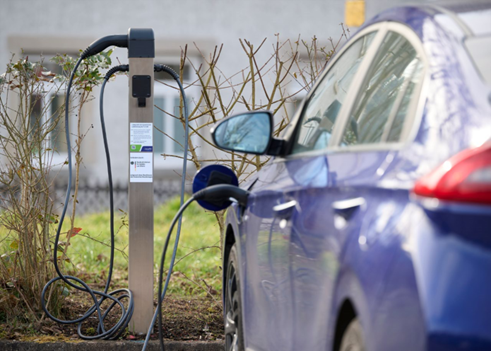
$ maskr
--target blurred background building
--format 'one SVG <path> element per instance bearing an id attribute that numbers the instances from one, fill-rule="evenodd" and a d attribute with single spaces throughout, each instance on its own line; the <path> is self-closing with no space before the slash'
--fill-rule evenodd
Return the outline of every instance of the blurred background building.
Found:
<path id="1" fill-rule="evenodd" d="M 97 38 L 112 34 L 125 34 L 129 28 L 153 28 L 155 35 L 156 55 L 155 62 L 178 67 L 182 49 L 188 43 L 188 55 L 197 66 L 203 62 L 201 54 L 206 56 L 213 52 L 216 45 L 224 44 L 219 65 L 225 75 L 230 75 L 247 66 L 248 61 L 239 42 L 239 38 L 246 39 L 257 46 L 267 37 L 265 45 L 271 48 L 278 33 L 281 40 L 302 38 L 309 39 L 315 36 L 325 43 L 329 37 L 337 40 L 342 34 L 341 22 L 348 23 L 352 34 L 356 33 L 356 26 L 382 10 L 403 3 L 403 0 L 376 0 L 356 1 L 334 0 L 178 0 L 121 0 L 117 1 L 101 0 L 70 1 L 62 0 L 38 1 L 34 0 L 0 0 L 0 71 L 4 72 L 12 54 L 29 56 L 29 60 L 38 60 L 43 56 L 46 63 L 56 54 L 66 53 L 75 56 Z M 121 76 L 107 84 L 104 105 L 115 183 L 126 184 L 128 176 L 128 87 L 127 78 Z M 98 88 L 94 93 L 95 99 L 84 108 L 83 115 L 83 129 L 90 130 L 83 144 L 82 184 L 103 188 L 107 177 L 99 119 Z M 159 181 L 165 183 L 170 192 L 176 191 L 180 176 L 181 159 L 175 158 L 162 158 L 161 153 L 179 154 L 180 150 L 176 143 L 158 132 L 154 134 L 155 156 L 154 160 L 156 189 Z M 155 104 L 172 113 L 179 98 L 178 91 L 156 82 L 154 96 Z M 175 120 L 165 118 L 161 111 L 155 109 L 155 125 L 176 139 L 180 138 Z M 125 49 L 116 49 L 112 56 L 113 63 L 127 63 L 127 53 Z M 193 79 L 193 69 L 188 66 L 183 77 L 188 82 Z M 189 88 L 188 93 L 190 98 L 195 99 L 199 96 L 200 90 Z M 201 143 L 200 152 L 205 155 L 211 151 L 208 145 Z M 264 59 L 271 52 L 263 50 Z M 58 158 L 63 159 L 63 146 Z M 167 76 L 159 76 L 155 78 L 166 80 Z M 58 177 L 64 178 L 63 169 Z"/>

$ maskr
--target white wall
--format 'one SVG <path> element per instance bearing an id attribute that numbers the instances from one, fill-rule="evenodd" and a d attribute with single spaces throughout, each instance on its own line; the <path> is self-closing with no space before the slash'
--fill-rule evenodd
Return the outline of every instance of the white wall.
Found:
<path id="1" fill-rule="evenodd" d="M 61 53 L 85 48 L 92 41 L 108 34 L 125 34 L 130 27 L 154 28 L 158 56 L 178 56 L 181 48 L 187 43 L 191 45 L 195 42 L 203 49 L 212 51 L 214 45 L 225 44 L 221 59 L 221 67 L 228 75 L 247 65 L 247 60 L 237 39 L 244 38 L 258 45 L 266 36 L 269 40 L 268 47 L 276 40 L 274 34 L 279 33 L 282 39 L 302 37 L 308 39 L 315 35 L 324 42 L 328 37 L 337 38 L 341 35 L 340 23 L 344 21 L 344 0 L 240 0 L 122 0 L 116 1 L 100 0 L 69 1 L 65 0 L 0 0 L 0 71 L 4 70 L 12 52 L 19 53 L 21 48 L 31 51 L 39 50 L 46 53 Z M 124 77 L 118 77 L 116 82 L 110 82 L 106 89 L 105 110 L 115 178 L 123 181 L 127 179 L 127 83 Z M 97 100 L 87 107 L 84 114 L 85 127 L 95 125 L 86 139 L 84 153 L 85 163 L 84 174 L 91 179 L 105 179 L 106 171 L 99 124 L 98 104 Z M 367 18 L 383 9 L 403 2 L 399 0 L 367 0 Z M 126 63 L 126 50 L 118 49 L 112 57 L 119 58 L 122 63 Z M 174 172 L 161 170 L 159 175 L 177 177 Z M 163 168 L 157 164 L 165 161 L 155 160 L 157 168 Z"/>

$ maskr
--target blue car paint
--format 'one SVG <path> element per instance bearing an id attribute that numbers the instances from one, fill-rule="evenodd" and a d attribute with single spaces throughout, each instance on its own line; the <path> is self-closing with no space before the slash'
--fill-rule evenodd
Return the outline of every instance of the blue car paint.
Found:
<path id="1" fill-rule="evenodd" d="M 253 187 L 248 207 L 243 213 L 235 205 L 227 214 L 227 224 L 232 230 L 239 253 L 243 315 L 246 348 L 253 350 L 332 350 L 338 312 L 346 299 L 352 303 L 363 328 L 367 350 L 491 350 L 491 251 L 481 235 L 467 235 L 474 232 L 486 234 L 486 228 L 491 228 L 491 209 L 482 205 L 477 212 L 463 204 L 456 215 L 446 207 L 427 208 L 421 200 L 412 198 L 410 191 L 415 181 L 454 154 L 491 136 L 489 89 L 482 81 L 463 46 L 464 34 L 454 22 L 441 20 L 447 16 L 431 8 L 406 7 L 385 11 L 364 26 L 381 21 L 395 21 L 406 24 L 417 34 L 424 46 L 429 66 L 423 91 L 424 109 L 414 139 L 399 151 L 338 152 L 312 157 L 273 160 L 261 171 Z M 348 220 L 336 216 L 331 207 L 332 202 L 362 196 L 367 203 L 355 211 Z M 295 198 L 297 204 L 290 213 L 278 215 L 271 208 Z M 447 224 L 456 216 L 462 219 L 461 227 Z M 469 211 L 478 220 L 468 220 Z"/>

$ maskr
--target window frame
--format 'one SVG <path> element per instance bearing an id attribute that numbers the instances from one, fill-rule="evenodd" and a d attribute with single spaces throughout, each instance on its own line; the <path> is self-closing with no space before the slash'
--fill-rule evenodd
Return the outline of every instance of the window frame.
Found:
<path id="1" fill-rule="evenodd" d="M 175 137 L 174 130 L 174 124 L 176 120 L 172 117 L 166 114 L 167 113 L 174 115 L 175 114 L 174 105 L 175 101 L 179 99 L 179 92 L 175 93 L 163 90 L 159 91 L 159 89 L 154 89 L 154 105 L 162 109 L 167 112 L 162 112 L 164 118 L 163 123 L 164 127 L 163 129 L 169 136 L 173 138 Z M 171 154 L 175 154 L 174 145 L 175 143 L 173 140 L 167 137 L 163 134 L 158 136 L 162 138 L 164 150 L 162 151 L 155 149 L 155 133 L 154 136 L 154 154 L 160 157 L 162 153 L 166 153 L 166 149 L 172 148 Z M 164 106 L 157 105 L 155 100 L 162 99 L 164 102 Z M 155 114 L 154 116 L 154 132 L 160 133 L 157 129 L 156 131 Z M 183 156 L 180 154 L 176 154 L 178 156 Z M 168 133 L 170 129 L 172 132 Z"/>
<path id="2" fill-rule="evenodd" d="M 53 156 L 54 165 L 63 165 L 68 158 L 68 150 L 59 151 L 54 149 L 54 142 L 53 138 L 54 136 L 55 130 L 52 130 L 49 134 L 49 140 L 45 141 L 47 145 L 46 149 L 50 149 Z M 64 105 L 66 98 L 66 92 L 64 89 L 60 89 L 56 91 L 50 91 L 45 97 L 42 101 L 43 107 L 47 103 L 53 104 L 53 100 L 56 95 L 62 98 L 62 102 Z M 59 117 L 60 119 L 58 122 L 62 128 L 57 132 L 61 132 L 59 136 L 62 142 L 66 144 L 65 112 L 64 110 Z M 69 132 L 71 136 L 72 130 L 76 124 L 72 122 L 73 123 L 69 123 Z M 50 114 L 49 118 L 53 124 L 53 115 L 50 110 Z M 49 83 L 54 85 L 55 83 Z M 74 145 L 72 142 L 72 148 Z"/>
<path id="3" fill-rule="evenodd" d="M 399 150 L 415 138 L 420 122 L 424 105 L 424 91 L 427 85 L 428 63 L 421 41 L 415 32 L 405 24 L 394 22 L 382 22 L 371 25 L 357 33 L 335 56 L 318 79 L 300 106 L 293 120 L 293 127 L 285 138 L 288 145 L 286 154 L 283 158 L 292 159 L 321 155 L 334 152 L 351 152 L 375 150 Z M 422 79 L 415 88 L 404 123 L 399 142 L 383 142 L 371 144 L 361 144 L 341 146 L 342 137 L 349 119 L 349 115 L 353 109 L 355 100 L 359 96 L 360 90 L 373 61 L 376 57 L 388 31 L 392 31 L 404 37 L 415 49 L 423 65 L 422 72 Z M 345 51 L 349 48 L 361 37 L 373 31 L 377 32 L 354 77 L 344 102 L 333 126 L 331 138 L 327 147 L 319 150 L 311 150 L 292 154 L 293 145 L 299 126 L 299 122 L 311 96 L 321 82 Z"/>
<path id="4" fill-rule="evenodd" d="M 43 140 L 43 147 L 50 160 L 50 166 L 54 169 L 61 169 L 64 165 L 68 158 L 68 150 L 59 151 L 54 149 L 53 141 L 54 129 L 47 134 L 47 138 Z M 57 87 L 58 82 L 43 82 L 43 86 L 48 86 L 46 95 L 45 95 L 39 99 L 41 106 L 41 110 L 45 109 L 47 103 L 52 104 L 55 96 L 59 96 L 63 98 L 63 103 L 65 103 L 66 90 L 62 89 Z M 59 117 L 60 119 L 58 123 L 62 122 L 63 127 L 59 136 L 62 142 L 66 143 L 66 130 L 64 125 L 65 119 L 65 111 Z M 41 123 L 52 123 L 53 116 L 50 111 L 41 116 Z M 74 122 L 69 123 L 69 132 L 71 136 L 75 131 Z M 74 147 L 74 142 L 71 137 L 71 146 Z M 35 161 L 38 166 L 37 159 L 36 161 Z M 28 118 L 31 119 L 32 115 Z"/>
<path id="5" fill-rule="evenodd" d="M 423 46 L 417 34 L 410 28 L 404 24 L 393 22 L 387 22 L 385 26 L 378 32 L 382 40 L 378 43 L 375 54 L 370 58 L 367 67 L 356 86 L 356 91 L 352 92 L 351 98 L 346 110 L 340 110 L 339 122 L 333 127 L 333 143 L 327 147 L 330 151 L 341 152 L 379 150 L 400 150 L 408 143 L 415 138 L 421 119 L 424 99 L 423 88 L 427 83 L 428 65 L 428 61 L 424 52 Z M 393 142 L 383 141 L 375 143 L 358 144 L 341 146 L 342 138 L 349 120 L 349 116 L 354 106 L 354 101 L 359 97 L 360 91 L 371 66 L 377 55 L 385 38 L 389 31 L 394 32 L 402 36 L 412 45 L 421 61 L 422 65 L 421 79 L 415 88 L 408 107 L 400 137 L 398 142 Z"/>

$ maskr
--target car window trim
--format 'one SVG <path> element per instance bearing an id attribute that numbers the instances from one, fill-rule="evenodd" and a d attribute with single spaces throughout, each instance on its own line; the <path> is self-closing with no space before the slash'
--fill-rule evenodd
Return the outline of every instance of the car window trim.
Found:
<path id="1" fill-rule="evenodd" d="M 422 115 L 422 109 L 425 95 L 423 92 L 426 85 L 428 69 L 428 62 L 421 41 L 415 32 L 409 27 L 401 23 L 393 22 L 387 22 L 383 30 L 383 34 L 382 39 L 377 48 L 377 53 L 383 40 L 390 30 L 404 37 L 414 48 L 423 66 L 421 74 L 422 78 L 415 89 L 404 121 L 404 125 L 398 142 L 381 142 L 370 144 L 358 144 L 345 146 L 341 146 L 342 138 L 355 100 L 359 95 L 362 83 L 368 73 L 368 69 L 364 71 L 363 77 L 356 77 L 362 79 L 358 83 L 356 92 L 352 92 L 350 87 L 350 94 L 353 93 L 350 97 L 350 104 L 346 103 L 346 110 L 341 110 L 333 130 L 332 144 L 326 149 L 332 152 L 352 152 L 379 150 L 397 150 L 402 148 L 415 138 L 420 122 Z M 375 58 L 375 54 L 368 63 L 370 67 Z M 377 34 L 382 34 L 382 30 Z"/>
<path id="2" fill-rule="evenodd" d="M 355 88 L 355 83 L 359 77 L 363 78 L 366 74 L 366 70 L 368 70 L 371 65 L 365 63 L 370 58 L 369 64 L 371 62 L 378 51 L 379 46 L 381 45 L 386 31 L 384 30 L 387 25 L 387 22 L 380 22 L 372 25 L 362 30 L 358 33 L 350 40 L 350 44 L 345 46 L 339 51 L 328 65 L 324 71 L 317 79 L 314 85 L 302 102 L 292 120 L 293 129 L 292 127 L 284 137 L 288 145 L 288 150 L 291 151 L 293 140 L 298 127 L 298 123 L 304 110 L 306 104 L 310 99 L 311 96 L 318 86 L 343 54 L 349 48 L 360 38 L 372 32 L 377 32 L 355 75 L 348 91 L 347 96 L 351 96 L 352 92 Z M 339 114 L 333 127 L 333 131 L 331 139 L 327 148 L 320 150 L 310 150 L 308 151 L 285 155 L 284 158 L 290 159 L 312 155 L 323 154 L 327 152 L 333 144 L 334 135 L 338 121 L 346 107 L 346 101 L 341 108 Z"/>
<path id="3" fill-rule="evenodd" d="M 365 58 L 360 65 L 360 68 L 353 80 L 344 103 L 337 118 L 335 125 L 333 127 L 333 131 L 331 139 L 327 149 L 334 149 L 340 144 L 346 125 L 348 122 L 351 111 L 360 91 L 362 83 L 363 83 L 372 64 L 383 42 L 383 40 L 386 36 L 388 23 L 385 21 L 373 41 L 372 45 L 367 53 Z"/>

